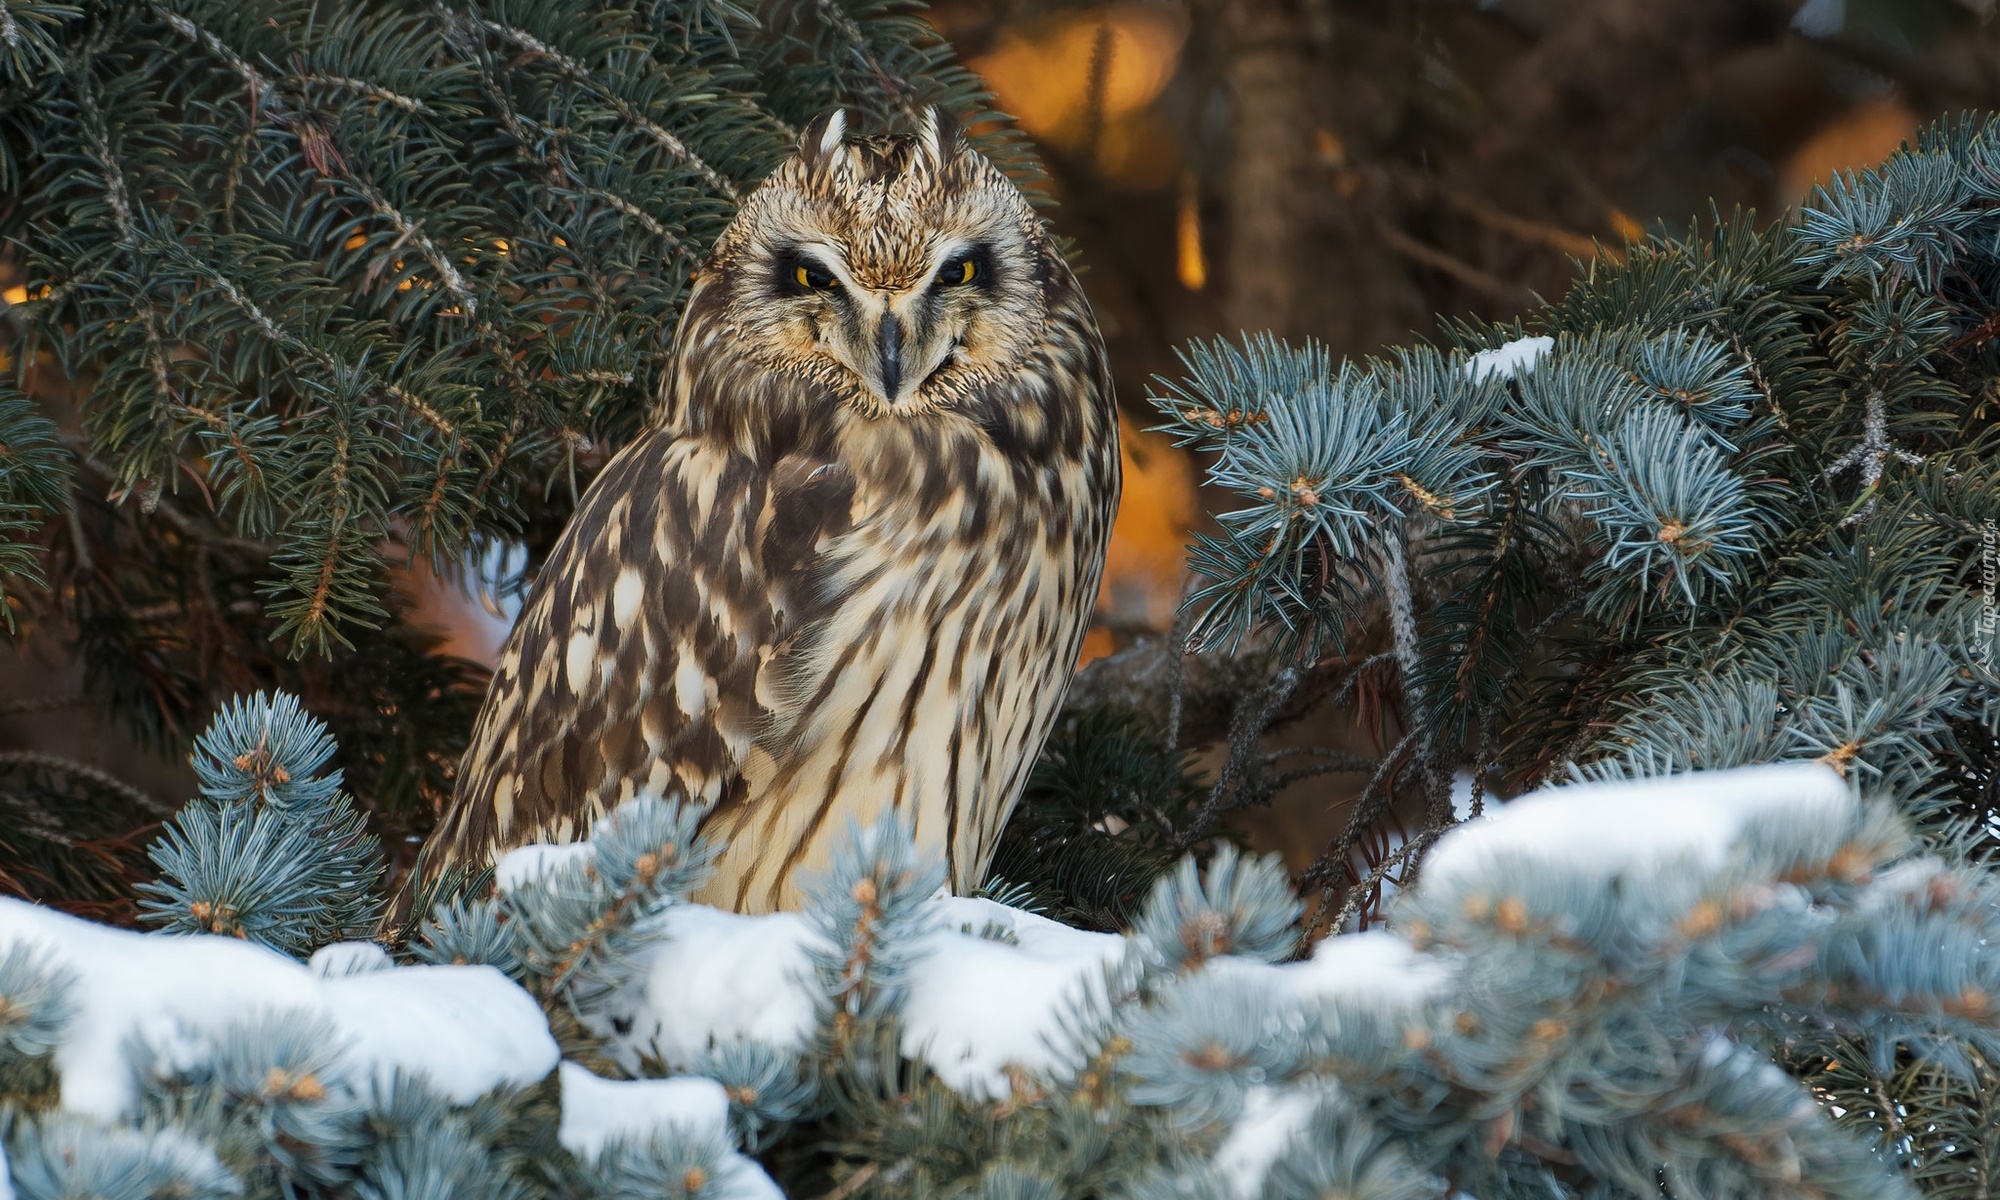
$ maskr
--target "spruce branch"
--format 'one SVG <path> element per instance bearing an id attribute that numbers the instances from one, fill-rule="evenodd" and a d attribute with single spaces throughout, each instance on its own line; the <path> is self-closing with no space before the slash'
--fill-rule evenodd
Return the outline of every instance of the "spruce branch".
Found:
<path id="1" fill-rule="evenodd" d="M 473 961 L 504 962 L 510 945 L 535 989 L 549 1000 L 559 999 L 580 1013 L 588 1011 L 631 979 L 633 955 L 657 936 L 653 917 L 680 901 L 706 877 L 718 847 L 695 833 L 701 815 L 697 809 L 642 795 L 618 807 L 594 824 L 586 853 L 563 860 L 503 891 L 500 911 L 490 914 L 476 906 L 464 915 L 448 911 L 435 914 L 425 936 L 433 948 L 424 953 L 434 961 L 448 953 Z M 504 921 L 505 943 L 491 929 L 494 921 Z"/>
<path id="2" fill-rule="evenodd" d="M 35 768 L 57 771 L 87 781 L 128 801 L 137 809 L 164 817 L 172 815 L 172 810 L 145 792 L 97 768 L 64 757 L 32 751 L 0 751 L 0 766 Z"/>
<path id="3" fill-rule="evenodd" d="M 197 742 L 194 762 L 203 794 L 182 809 L 150 852 L 162 880 L 141 885 L 143 917 L 173 931 L 226 933 L 256 940 L 300 957 L 331 941 L 365 935 L 374 925 L 383 901 L 377 890 L 382 869 L 376 840 L 365 832 L 364 818 L 340 789 L 341 771 L 320 772 L 335 748 L 326 726 L 304 713 L 295 697 L 259 694 L 226 707 Z"/>
<path id="4" fill-rule="evenodd" d="M 17 943 L 0 954 L 0 1078 L 26 1060 L 44 1057 L 56 1047 L 63 1029 L 75 1015 L 74 973 L 47 961 L 47 955 L 29 943 Z"/>
<path id="5" fill-rule="evenodd" d="M 1224 843 L 1201 873 L 1192 857 L 1182 859 L 1177 869 L 1157 883 L 1131 935 L 1154 969 L 1174 974 L 1198 971 L 1217 955 L 1239 955 L 1272 962 L 1289 956 L 1296 945 L 1299 907 L 1285 874 L 1275 856 L 1251 860 Z"/>
<path id="6" fill-rule="evenodd" d="M 484 18 L 473 18 L 477 26 L 507 43 L 546 59 L 567 77 L 586 86 L 607 103 L 629 124 L 642 132 L 673 159 L 689 167 L 719 193 L 733 203 L 740 203 L 741 196 L 736 186 L 690 149 L 684 141 L 643 113 L 628 100 L 607 86 L 583 63 L 523 30 Z"/>
<path id="7" fill-rule="evenodd" d="M 25 1123 L 10 1143 L 10 1161 L 16 1189 L 28 1200 L 55 1200 L 60 1197 L 88 1196 L 111 1200 L 145 1200 L 162 1195 L 185 1197 L 189 1200 L 232 1200 L 243 1192 L 241 1183 L 206 1146 L 174 1130 L 144 1132 L 99 1124 L 83 1117 L 58 1114 Z"/>
<path id="8" fill-rule="evenodd" d="M 1882 387 L 1868 389 L 1864 405 L 1862 440 L 1824 470 L 1823 475 L 1829 479 L 1851 470 L 1858 470 L 1864 496 L 1868 497 L 1861 507 L 1843 519 L 1843 527 L 1865 520 L 1874 513 L 1876 505 L 1875 493 L 1880 482 L 1885 461 L 1892 456 L 1906 465 L 1921 465 L 1923 457 L 1891 444 L 1887 431 L 1886 397 Z"/>
<path id="9" fill-rule="evenodd" d="M 809 920 L 819 940 L 810 952 L 826 997 L 825 1021 L 837 1043 L 844 1043 L 867 1024 L 893 1015 L 900 1001 L 905 972 L 921 949 L 917 942 L 932 920 L 921 906 L 945 884 L 942 865 L 918 859 L 913 835 L 895 812 L 887 810 L 872 827 L 852 826 L 824 875 L 807 886 Z"/>

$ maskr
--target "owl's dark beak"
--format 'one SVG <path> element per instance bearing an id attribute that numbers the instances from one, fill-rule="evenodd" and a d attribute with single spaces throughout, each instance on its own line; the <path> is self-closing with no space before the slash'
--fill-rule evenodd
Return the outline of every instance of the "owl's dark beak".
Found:
<path id="1" fill-rule="evenodd" d="M 901 358 L 904 336 L 901 320 L 893 312 L 883 314 L 879 333 L 879 358 L 881 385 L 884 397 L 892 403 L 899 397 L 902 370 Z"/>

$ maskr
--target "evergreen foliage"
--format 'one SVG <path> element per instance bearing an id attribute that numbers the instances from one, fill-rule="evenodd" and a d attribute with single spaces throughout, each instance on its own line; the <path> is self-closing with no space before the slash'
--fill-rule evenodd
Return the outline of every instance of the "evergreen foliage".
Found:
<path id="1" fill-rule="evenodd" d="M 771 1194 L 739 1151 L 755 1150 L 791 1195 L 982 1197 L 1351 1196 L 1368 1200 L 1649 1195 L 1868 1197 L 1957 1193 L 1975 1179 L 1964 1147 L 1933 1147 L 1907 1124 L 1888 1137 L 1814 1077 L 1811 1086 L 1774 1065 L 1834 1036 L 1856 1056 L 1826 1069 L 1911 1082 L 1900 1103 L 1979 1094 L 2000 1046 L 2000 882 L 1989 867 L 1930 854 L 1893 797 L 1811 765 L 1588 785 L 1536 796 L 1444 841 L 1394 910 L 1397 931 L 1331 938 L 1309 962 L 1288 962 L 1300 907 L 1277 864 L 1221 848 L 1204 872 L 1190 860 L 1159 878 L 1099 985 L 1078 988 L 1047 1035 L 1062 1051 L 1047 1072 L 1013 1071 L 1000 1097 L 953 1089 L 923 1067 L 899 1033 L 911 965 L 940 950 L 926 900 L 942 878 L 893 819 L 854 833 L 819 885 L 809 972 L 793 982 L 817 997 L 819 1033 L 796 1058 L 746 1042 L 707 1056 L 734 1101 L 728 1131 L 674 1125 L 573 1147 L 555 1138 L 561 1103 L 548 1080 L 456 1102 L 408 1074 L 386 1084 L 354 1074 L 335 1029 L 313 1014 L 281 1010 L 128 1043 L 139 1103 L 128 1124 L 48 1111 L 59 1095 L 50 1056 L 89 1010 L 45 954 L 16 945 L 0 958 L 0 1128 L 16 1193 L 30 1197 L 270 1196 L 747 1197 Z M 639 799 L 602 820 L 583 851 L 552 848 L 509 867 L 493 900 L 444 902 L 425 929 L 432 961 L 448 936 L 512 946 L 508 962 L 575 1055 L 609 1061 L 589 1016 L 620 982 L 602 964 L 638 971 L 666 928 L 657 919 L 699 880 L 706 852 L 677 809 Z M 283 804 L 338 794 L 311 770 L 328 755 L 323 728 L 287 699 L 256 698 L 224 713 L 201 741 L 206 804 Z M 302 928 L 334 928 L 367 878 L 321 889 Z M 188 843 L 192 859 L 231 854 L 221 842 Z M 304 765 L 295 785 L 272 782 L 278 763 Z"/>
<path id="2" fill-rule="evenodd" d="M 148 875 L 143 842 L 173 810 L 104 771 L 55 756 L 28 751 L 0 752 L 0 890 L 95 918 L 130 921 L 136 913 L 133 888 Z"/>
<path id="3" fill-rule="evenodd" d="M 820 938 L 811 955 L 823 990 L 831 1002 L 827 1016 L 837 1038 L 844 1040 L 858 1023 L 874 1021 L 894 1011 L 899 1003 L 911 944 L 927 924 L 922 904 L 945 885 L 943 864 L 917 860 L 913 835 L 892 813 L 870 828 L 852 828 L 827 875 L 808 890 L 807 919 Z"/>
<path id="4" fill-rule="evenodd" d="M 1066 712 L 1052 732 L 1032 772 L 991 867 L 985 894 L 1083 928 L 1115 932 L 1130 926 L 1156 876 L 1171 868 L 1186 847 L 1211 831 L 1194 828 L 1205 796 L 1185 755 L 1163 753 L 1165 735 L 1132 711 L 1092 708 Z"/>
<path id="5" fill-rule="evenodd" d="M 341 790 L 341 771 L 319 773 L 336 750 L 326 726 L 303 713 L 296 698 L 284 694 L 270 700 L 261 694 L 226 707 L 196 744 L 193 759 L 203 795 L 181 809 L 149 852 L 162 878 L 141 885 L 143 917 L 169 932 L 213 932 L 245 937 L 300 957 L 334 941 L 370 933 L 383 904 L 377 892 L 382 866 L 376 840 L 366 832 L 363 816 Z"/>
<path id="6" fill-rule="evenodd" d="M 657 388 L 687 278 L 744 193 L 790 149 L 796 124 L 847 96 L 904 112 L 935 99 L 977 100 L 970 81 L 897 5 L 795 6 L 760 22 L 733 4 L 587 5 L 530 1 L 490 7 L 369 6 L 316 17 L 310 7 L 195 3 L 64 7 L 46 56 L 13 72 L 4 177 L 21 190 L 5 231 L 23 250 L 32 353 L 49 352 L 70 378 L 93 377 L 85 421 L 117 489 L 149 505 L 193 490 L 229 532 L 278 546 L 264 589 L 277 635 L 303 654 L 384 619 L 379 538 L 390 534 L 445 567 L 477 536 L 519 533 L 543 489 L 571 487 L 581 454 L 598 441 L 628 438 Z"/>
<path id="7" fill-rule="evenodd" d="M 81 1200 L 86 1197 L 108 1200 L 147 1200 L 159 1196 L 185 1197 L 189 1200 L 223 1200 L 242 1194 L 240 1185 L 205 1147 L 175 1130 L 149 1132 L 119 1128 L 101 1128 L 79 1118 L 55 1116 L 24 1125 L 12 1140 L 11 1155 L 14 1189 L 23 1200 Z"/>
<path id="8" fill-rule="evenodd" d="M 1195 596 L 1197 640 L 1226 644 L 1265 629 L 1304 663 L 1388 641 L 1379 659 L 1395 666 L 1402 721 L 1348 831 L 1314 871 L 1324 911 L 1346 916 L 1381 876 L 1353 885 L 1341 872 L 1357 836 L 1393 805 L 1424 813 L 1424 829 L 1389 866 L 1398 870 L 1453 820 L 1446 785 L 1453 770 L 1470 771 L 1476 795 L 1563 777 L 1647 774 L 1788 758 L 1822 758 L 1886 791 L 1943 845 L 1994 810 L 1999 717 L 1991 575 L 1999 507 L 1992 296 L 1999 264 L 1990 177 L 2000 126 L 1970 119 L 1934 130 L 1879 169 L 1838 180 L 1793 224 L 1757 231 L 1746 218 L 1717 219 L 1709 233 L 1636 245 L 1622 266 L 1596 261 L 1573 291 L 1513 329 L 1460 326 L 1451 344 L 1335 368 L 1319 350 L 1257 339 L 1192 346 L 1185 379 L 1164 382 L 1157 402 L 1175 436 L 1214 454 L 1211 480 L 1248 500 L 1193 552 L 1209 583 Z"/>
<path id="9" fill-rule="evenodd" d="M 1451 774 L 1470 774 L 1473 801 L 1559 778 L 1622 779 L 1759 762 L 1818 759 L 1895 804 L 1934 850 L 1960 860 L 1987 861 L 2000 790 L 2000 660 L 1994 606 L 2000 491 L 1994 302 L 2000 255 L 1993 179 L 2000 124 L 1970 118 L 1936 128 L 1878 169 L 1836 179 L 1795 222 L 1757 231 L 1746 218 L 1717 219 L 1708 232 L 1633 246 L 1622 266 L 1596 261 L 1572 292 L 1513 328 L 1456 327 L 1449 347 L 1412 349 L 1358 367 L 1265 339 L 1190 347 L 1185 379 L 1164 382 L 1157 402 L 1175 436 L 1214 454 L 1210 478 L 1248 501 L 1193 552 L 1209 584 L 1195 596 L 1197 638 L 1226 644 L 1261 629 L 1305 665 L 1330 652 L 1351 670 L 1343 694 L 1378 664 L 1393 664 L 1400 703 L 1354 817 L 1312 870 L 1318 921 L 1338 927 L 1375 902 L 1385 881 L 1408 880 L 1435 839 L 1464 814 L 1450 800 Z M 1841 1039 L 1806 1023 L 1786 1033 L 1787 1062 L 1941 1194 L 1979 1194 L 2000 1144 L 1984 1101 L 1991 1057 L 1976 1041 L 1909 1048 L 1904 1028 Z M 1416 831 L 1369 871 L 1350 866 L 1364 833 L 1389 812 L 1413 814 Z M 1950 971 L 1979 972 L 1988 954 L 1968 943 Z M 1855 960 L 1912 965 L 1887 941 Z"/>
<path id="10" fill-rule="evenodd" d="M 696 812 L 644 796 L 608 815 L 592 834 L 588 855 L 564 858 L 539 875 L 518 884 L 507 893 L 496 923 L 505 930 L 511 954 L 530 975 L 579 1006 L 586 1006 L 623 983 L 620 966 L 643 937 L 645 919 L 680 899 L 703 879 L 715 851 L 706 841 L 694 837 Z"/>
<path id="11" fill-rule="evenodd" d="M 11 387 L 0 393 L 0 617 L 12 633 L 17 623 L 6 585 L 11 577 L 32 589 L 47 585 L 30 539 L 45 517 L 64 508 L 73 473 L 72 463 L 60 447 L 55 426 L 23 395 Z"/>
<path id="12" fill-rule="evenodd" d="M 0 233 L 28 299 L 12 307 L 0 430 L 0 621 L 64 646 L 86 666 L 88 693 L 155 747 L 175 754 L 229 695 L 276 686 L 307 697 L 342 737 L 347 772 L 392 848 L 446 793 L 485 680 L 410 626 L 395 581 L 415 562 L 460 579 L 480 560 L 518 563 L 496 587 L 517 591 L 555 538 L 587 476 L 639 428 L 658 388 L 689 275 L 749 189 L 792 148 L 798 127 L 837 104 L 864 130 L 940 102 L 974 127 L 977 142 L 1010 170 L 1033 173 L 1024 142 L 989 119 L 986 94 L 907 0 L 718 1 L 303 4 L 220 0 L 21 0 L 0 16 Z M 82 797 L 55 784 L 38 797 L 57 812 Z M 33 847 L 0 868 L 42 864 Z"/>
<path id="13" fill-rule="evenodd" d="M 40 960 L 44 957 L 27 946 L 15 946 L 0 956 L 0 995 L 7 998 L 7 1006 L 0 1010 L 0 1042 L 8 1061 L 22 1061 L 44 1057 L 54 1049 L 72 999 L 69 995 L 75 981 L 65 973 Z"/>
<path id="14" fill-rule="evenodd" d="M 952 1089 L 909 1053 L 899 1030 L 938 875 L 892 822 L 859 832 L 823 882 L 810 958 L 817 1031 L 802 1050 L 718 1043 L 693 1064 L 727 1092 L 729 1131 L 616 1140 L 581 1158 L 561 1146 L 553 1080 L 459 1104 L 422 1081 L 350 1078 L 317 1019 L 289 1011 L 130 1048 L 141 1110 L 123 1125 L 61 1112 L 55 1046 L 83 1008 L 63 974 L 31 950 L 0 953 L 0 1141 L 20 1196 L 734 1196 L 752 1150 L 793 1195 L 883 1196 L 1777 1196 L 1990 1195 L 2000 1158 L 1994 822 L 2000 803 L 2000 469 L 2000 122 L 1964 119 L 1823 190 L 1797 219 L 1762 229 L 1738 215 L 1592 263 L 1572 292 L 1512 326 L 1456 325 L 1446 341 L 1358 364 L 1261 336 L 1196 344 L 1156 398 L 1167 426 L 1244 505 L 1195 547 L 1194 639 L 1218 647 L 1261 638 L 1274 678 L 1240 708 L 1227 766 L 1206 795 L 1154 715 L 1074 714 L 1053 742 L 996 862 L 995 895 L 1085 926 L 1131 931 L 1118 966 L 1063 1016 L 1063 1067 L 989 1100 Z M 877 124 L 936 100 L 976 118 L 985 98 L 914 15 L 893 1 L 429 4 L 11 3 L 0 9 L 0 220 L 30 294 L 0 409 L 0 608 L 74 640 L 95 694 L 172 746 L 229 691 L 294 684 L 329 724 L 286 695 L 228 706 L 195 747 L 202 790 L 157 843 L 145 916 L 168 931 L 232 933 L 295 956 L 375 928 L 382 863 L 343 778 L 388 829 L 447 789 L 480 679 L 404 626 L 387 581 L 406 557 L 452 571 L 507 538 L 546 548 L 584 476 L 643 419 L 692 262 L 807 117 L 837 101 Z M 422 904 L 408 960 L 493 966 L 528 989 L 570 1058 L 615 1072 L 609 1000 L 630 989 L 710 855 L 688 810 L 641 799 L 523 878 L 459 880 Z M 1470 777 L 1470 809 L 1563 777 L 1625 788 L 1671 773 L 1793 759 L 1830 764 L 1866 802 L 1747 811 L 1724 851 L 1603 864 L 1550 844 L 1424 863 L 1462 816 L 1453 777 Z M 1218 832 L 1264 724 L 1307 674 L 1332 671 L 1325 693 L 1367 708 L 1385 745 L 1347 827 L 1307 874 L 1308 934 L 1342 930 L 1398 883 L 1394 930 L 1329 941 L 1298 965 L 1300 907 L 1275 865 L 1239 855 Z M 131 876 L 118 843 L 147 807 L 64 764 L 0 758 L 0 879 L 12 892 L 113 896 Z M 1378 863 L 1353 865 L 1361 839 L 1399 815 L 1415 830 Z M 75 840 L 52 816 L 78 804 L 130 819 Z M 983 133 L 989 153 L 1028 171 L 1018 142 Z M 46 377 L 81 388 L 73 415 Z M 1658 801 L 1698 809 L 1695 783 Z"/>

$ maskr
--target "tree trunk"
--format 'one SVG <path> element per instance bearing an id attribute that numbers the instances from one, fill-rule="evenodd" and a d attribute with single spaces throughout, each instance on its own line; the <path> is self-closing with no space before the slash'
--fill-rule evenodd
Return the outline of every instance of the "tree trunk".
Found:
<path id="1" fill-rule="evenodd" d="M 1285 336 L 1299 335 L 1298 265 L 1304 209 L 1301 198 L 1313 128 L 1308 77 L 1311 49 L 1302 13 L 1288 0 L 1216 0 L 1207 27 L 1223 31 L 1228 41 L 1225 75 L 1232 94 L 1230 169 L 1223 185 L 1227 216 L 1224 323 L 1227 330 L 1266 330 Z"/>

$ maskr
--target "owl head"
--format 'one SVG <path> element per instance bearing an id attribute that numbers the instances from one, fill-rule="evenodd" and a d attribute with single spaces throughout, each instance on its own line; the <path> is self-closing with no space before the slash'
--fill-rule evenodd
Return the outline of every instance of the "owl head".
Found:
<path id="1" fill-rule="evenodd" d="M 1016 187 L 964 139 L 952 118 L 933 107 L 915 133 L 850 137 L 843 112 L 825 114 L 806 127 L 796 152 L 747 199 L 698 278 L 695 304 L 716 313 L 731 355 L 754 357 L 763 368 L 792 375 L 870 416 L 895 417 L 937 411 L 983 394 L 1027 357 L 1043 336 L 1051 250 L 1040 222 Z"/>

